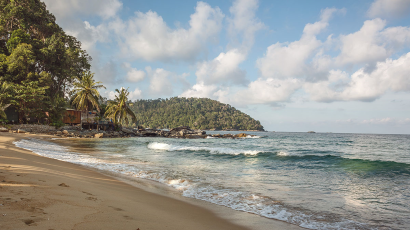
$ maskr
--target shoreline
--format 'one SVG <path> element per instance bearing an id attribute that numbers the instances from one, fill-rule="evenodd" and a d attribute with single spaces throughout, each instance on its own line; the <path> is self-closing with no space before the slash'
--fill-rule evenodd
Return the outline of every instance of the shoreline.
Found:
<path id="1" fill-rule="evenodd" d="M 169 193 L 162 191 L 154 186 L 148 186 L 136 181 L 131 181 L 81 166 L 40 156 L 30 151 L 18 148 L 11 142 L 29 137 L 29 135 L 9 133 L 0 133 L 0 192 L 0 229 L 21 229 L 30 227 L 30 229 L 87 229 L 91 228 L 106 229 L 210 229 L 303 229 L 297 226 L 277 220 L 273 220 L 223 207 L 203 201 L 169 195 Z M 41 139 L 50 140 L 55 136 L 41 135 L 32 136 Z"/>

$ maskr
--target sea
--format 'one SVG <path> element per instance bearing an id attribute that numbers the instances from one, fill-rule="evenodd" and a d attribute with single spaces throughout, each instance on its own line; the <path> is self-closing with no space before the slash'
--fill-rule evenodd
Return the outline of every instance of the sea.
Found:
<path id="1" fill-rule="evenodd" d="M 25 139 L 15 142 L 15 146 L 30 150 L 42 156 L 73 163 L 140 180 L 147 180 L 167 186 L 181 196 L 200 200 L 267 218 L 279 220 L 310 229 L 410 229 L 410 135 L 357 134 L 269 132 L 248 132 L 247 138 L 233 139 L 209 138 L 205 139 L 179 139 L 146 137 L 107 139 L 69 139 L 70 145 L 63 145 L 54 140 Z M 224 134 L 227 132 L 207 132 Z M 229 132 L 233 134 L 240 132 Z"/>

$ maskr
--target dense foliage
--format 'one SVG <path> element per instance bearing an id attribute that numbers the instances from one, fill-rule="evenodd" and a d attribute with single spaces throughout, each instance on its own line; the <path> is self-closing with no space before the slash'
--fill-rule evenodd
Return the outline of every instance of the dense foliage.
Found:
<path id="1" fill-rule="evenodd" d="M 6 94 L 1 99 L 4 103 L 8 103 L 16 107 L 20 114 L 20 119 L 24 120 L 28 117 L 44 116 L 45 112 L 50 112 L 57 111 L 52 108 L 52 104 L 56 97 L 64 98 L 75 79 L 75 77 L 90 69 L 89 63 L 91 59 L 87 53 L 81 49 L 81 44 L 75 37 L 67 35 L 55 22 L 55 17 L 46 9 L 46 5 L 39 0 L 0 0 L 0 84 L 7 82 L 9 86 L 8 98 L 4 98 Z M 36 93 L 35 97 L 31 95 L 23 95 Z"/>
<path id="2" fill-rule="evenodd" d="M 203 98 L 182 98 L 175 97 L 168 99 L 144 100 L 136 100 L 131 107 L 136 116 L 137 124 L 145 127 L 158 128 L 172 128 L 180 126 L 189 126 L 195 129 L 210 129 L 225 130 L 229 129 L 240 130 L 263 130 L 263 127 L 259 121 L 255 120 L 248 115 L 227 104 L 224 104 L 214 100 Z"/>

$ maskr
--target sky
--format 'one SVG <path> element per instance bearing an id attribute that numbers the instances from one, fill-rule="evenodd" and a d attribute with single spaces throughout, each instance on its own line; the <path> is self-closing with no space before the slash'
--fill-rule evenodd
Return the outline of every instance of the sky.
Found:
<path id="1" fill-rule="evenodd" d="M 113 99 L 115 89 L 128 88 L 131 100 L 177 97 L 189 97 L 210 98 L 233 106 L 261 122 L 267 131 L 358 133 L 410 134 L 410 0 L 347 0 L 343 1 L 321 0 L 290 1 L 258 0 L 193 1 L 189 0 L 169 1 L 152 0 L 148 1 L 118 0 L 44 0 L 49 11 L 55 15 L 58 24 L 69 34 L 78 38 L 83 48 L 93 57 L 91 70 L 95 75 L 95 79 L 102 82 L 108 88 L 100 92 L 103 96 Z"/>

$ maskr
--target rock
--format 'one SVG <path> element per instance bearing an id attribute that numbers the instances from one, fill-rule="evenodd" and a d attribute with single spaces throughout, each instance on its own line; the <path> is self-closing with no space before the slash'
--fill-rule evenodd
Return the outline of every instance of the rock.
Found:
<path id="1" fill-rule="evenodd" d="M 159 135 L 155 132 L 146 131 L 142 131 L 141 134 L 144 136 L 151 137 L 155 137 Z"/>
<path id="2" fill-rule="evenodd" d="M 22 129 L 18 129 L 17 132 L 18 133 L 26 133 L 26 131 Z"/>
<path id="3" fill-rule="evenodd" d="M 1 127 L 0 128 L 0 132 L 8 132 L 9 130 L 7 128 Z"/>
<path id="4" fill-rule="evenodd" d="M 194 132 L 198 135 L 204 135 L 207 133 L 205 131 L 201 130 L 194 130 Z"/>
<path id="5" fill-rule="evenodd" d="M 192 134 L 187 134 L 186 137 L 188 139 L 198 139 L 203 138 L 201 139 L 208 137 L 206 135 L 202 135 Z"/>
<path id="6" fill-rule="evenodd" d="M 62 131 L 57 131 L 56 133 L 57 135 L 61 135 L 62 133 Z"/>
<path id="7" fill-rule="evenodd" d="M 185 129 L 186 130 L 191 130 L 192 131 L 189 126 L 180 126 L 182 127 L 177 127 L 173 129 L 171 129 L 171 133 L 173 131 L 180 131 Z"/>
<path id="8" fill-rule="evenodd" d="M 223 136 L 220 134 L 213 134 L 212 137 L 215 137 L 218 138 Z"/>
<path id="9" fill-rule="evenodd" d="M 225 134 L 221 137 L 226 138 L 233 138 L 233 135 L 231 134 Z"/>
<path id="10" fill-rule="evenodd" d="M 238 134 L 237 134 L 233 137 L 238 138 L 243 138 L 249 136 L 245 133 L 240 133 Z"/>
<path id="11" fill-rule="evenodd" d="M 127 134 L 134 134 L 134 131 L 132 129 L 126 128 L 122 128 L 122 132 L 126 133 Z"/>
<path id="12" fill-rule="evenodd" d="M 102 138 L 104 135 L 104 133 L 98 133 L 94 135 L 94 138 Z"/>
<path id="13" fill-rule="evenodd" d="M 179 136 L 185 136 L 185 135 L 187 132 L 187 130 L 183 129 L 184 130 L 180 130 L 178 133 Z"/>
<path id="14" fill-rule="evenodd" d="M 64 134 L 68 134 L 68 131 L 67 130 L 63 130 L 62 133 Z"/>

